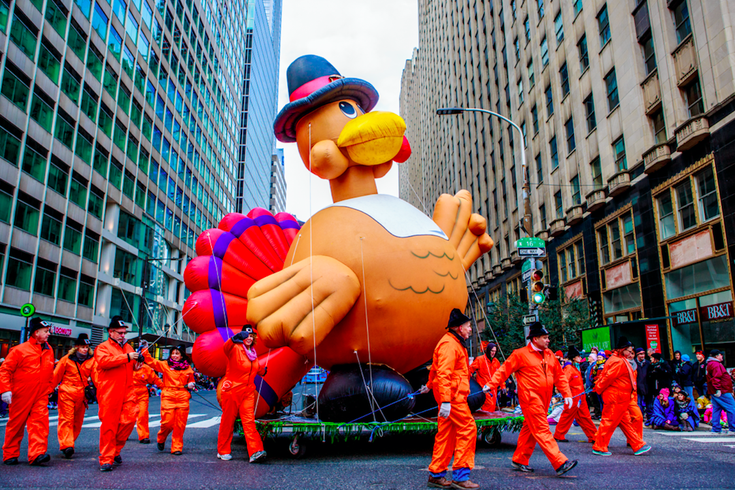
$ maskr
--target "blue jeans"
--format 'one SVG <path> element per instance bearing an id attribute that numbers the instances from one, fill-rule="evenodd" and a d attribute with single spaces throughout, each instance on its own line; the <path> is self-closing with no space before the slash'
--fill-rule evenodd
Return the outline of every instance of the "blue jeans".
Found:
<path id="1" fill-rule="evenodd" d="M 693 388 L 695 387 L 691 386 L 682 387 L 682 389 L 687 393 L 690 400 L 692 400 L 696 402 L 696 400 L 694 397 Z"/>
<path id="2" fill-rule="evenodd" d="M 735 434 L 735 399 L 732 393 L 724 393 L 719 397 L 712 396 L 713 415 L 711 423 L 712 427 L 712 432 L 718 433 L 722 431 L 720 420 L 722 411 L 727 412 L 727 420 L 730 432 Z"/>

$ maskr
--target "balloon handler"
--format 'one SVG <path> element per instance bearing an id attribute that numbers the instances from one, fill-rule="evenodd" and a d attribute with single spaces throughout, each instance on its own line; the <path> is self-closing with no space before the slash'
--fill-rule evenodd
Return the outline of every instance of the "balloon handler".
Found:
<path id="1" fill-rule="evenodd" d="M 133 382 L 131 390 L 131 395 L 138 405 L 138 414 L 136 423 L 136 427 L 139 443 L 144 444 L 150 444 L 149 417 L 149 406 L 150 396 L 148 386 L 152 384 L 163 389 L 163 383 L 157 374 L 149 367 L 141 362 L 134 365 Z"/>
<path id="2" fill-rule="evenodd" d="M 3 446 L 3 463 L 7 465 L 17 465 L 20 452 L 20 446 L 26 428 L 28 432 L 28 461 L 33 466 L 39 466 L 49 461 L 50 457 L 47 453 L 49 429 L 48 396 L 53 390 L 52 384 L 54 364 L 54 354 L 47 341 L 50 335 L 51 324 L 38 317 L 30 319 L 30 336 L 29 340 L 13 348 L 0 367 L 0 395 L 3 401 L 9 405 L 9 419 L 5 428 L 5 440 Z"/>
<path id="3" fill-rule="evenodd" d="M 132 395 L 133 368 L 140 355 L 127 343 L 126 336 L 128 326 L 120 316 L 114 316 L 108 327 L 108 339 L 95 348 L 94 359 L 96 364 L 93 376 L 97 388 L 98 406 L 98 415 L 101 422 L 100 431 L 100 471 L 107 472 L 112 471 L 114 466 L 122 465 L 121 451 L 133 429 L 137 418 L 138 408 L 136 401 Z"/>
<path id="4" fill-rule="evenodd" d="M 555 386 L 563 394 L 565 410 L 573 407 L 573 400 L 568 381 L 552 351 L 548 349 L 549 341 L 549 332 L 539 321 L 530 325 L 529 344 L 514 351 L 491 379 L 484 389 L 486 393 L 492 392 L 512 374 L 516 373 L 518 388 L 519 403 L 523 408 L 524 422 L 517 443 L 517 448 L 513 456 L 511 465 L 516 471 L 529 472 L 535 471 L 529 466 L 529 461 L 537 442 L 551 463 L 559 477 L 578 465 L 576 460 L 571 461 L 559 450 L 558 445 L 551 433 L 547 415 L 548 409 Z"/>
<path id="5" fill-rule="evenodd" d="M 425 393 L 432 389 L 437 403 L 440 407 L 437 420 L 438 426 L 429 472 L 428 486 L 435 488 L 455 488 L 466 489 L 479 488 L 479 485 L 469 480 L 470 472 L 474 467 L 477 432 L 477 427 L 467 402 L 470 393 L 469 372 L 469 360 L 465 342 L 470 336 L 472 331 L 471 320 L 456 308 L 451 311 L 447 327 L 449 331 L 441 338 L 434 351 L 432 364 L 427 384 L 421 387 L 420 392 Z M 452 481 L 445 478 L 447 467 L 454 456 Z"/>
<path id="6" fill-rule="evenodd" d="M 489 342 L 485 347 L 484 354 L 477 357 L 470 366 L 470 375 L 475 376 L 478 383 L 482 386 L 486 385 L 490 380 L 492 376 L 500 367 L 500 363 L 496 357 L 497 349 L 496 344 Z M 487 412 L 493 412 L 497 409 L 497 405 L 496 401 L 497 393 L 492 393 L 491 396 L 487 396 L 481 410 Z"/>
<path id="7" fill-rule="evenodd" d="M 222 349 L 233 333 L 230 326 L 251 325 L 258 330 L 261 364 L 267 355 L 269 370 L 258 387 L 260 398 L 255 417 L 265 415 L 315 364 L 331 372 L 319 394 L 317 410 L 321 421 L 346 422 L 373 412 L 382 420 L 396 420 L 408 414 L 415 402 L 406 396 L 420 387 L 409 382 L 404 375 L 426 363 L 444 332 L 445 322 L 453 308 L 464 308 L 468 298 L 465 270 L 492 247 L 484 218 L 474 212 L 469 191 L 438 197 L 432 219 L 403 200 L 378 193 L 375 180 L 386 175 L 395 161 L 404 162 L 410 154 L 403 120 L 394 113 L 374 111 L 379 95 L 368 81 L 342 76 L 332 64 L 320 56 L 306 55 L 295 60 L 286 71 L 290 100 L 273 121 L 276 137 L 282 142 L 295 142 L 307 170 L 329 182 L 334 204 L 316 213 L 301 228 L 293 217 L 280 213 L 274 216 L 259 208 L 246 215 L 231 212 L 220 221 L 218 228 L 204 231 L 196 241 L 197 257 L 186 266 L 185 281 L 191 293 L 183 309 L 187 325 L 200 335 L 194 345 L 193 358 L 199 370 L 208 376 L 223 376 L 228 361 Z"/>
<path id="8" fill-rule="evenodd" d="M 633 358 L 633 345 L 626 337 L 622 336 L 618 340 L 616 348 L 605 364 L 604 369 L 595 383 L 594 391 L 602 396 L 604 404 L 600 424 L 593 449 L 593 454 L 601 456 L 611 456 L 608 447 L 611 438 L 616 427 L 620 426 L 635 455 L 641 455 L 651 450 L 651 446 L 646 444 L 642 439 L 643 417 L 637 402 L 637 393 L 636 389 L 637 375 Z"/>
<path id="9" fill-rule="evenodd" d="M 163 386 L 161 396 L 161 423 L 157 438 L 157 449 L 163 452 L 168 435 L 172 433 L 171 454 L 176 455 L 181 455 L 183 451 L 183 438 L 189 412 L 189 401 L 191 397 L 189 390 L 195 388 L 194 373 L 186 358 L 186 350 L 183 344 L 171 349 L 169 358 L 165 361 L 154 359 L 148 351 L 147 346 L 141 350 L 145 361 L 153 370 L 163 375 Z"/>
<path id="10" fill-rule="evenodd" d="M 84 389 L 88 386 L 94 363 L 93 355 L 90 354 L 90 342 L 87 335 L 83 333 L 75 341 L 75 345 L 66 356 L 61 358 L 54 369 L 53 386 L 59 385 L 58 406 L 58 426 L 57 431 L 59 447 L 65 458 L 70 459 L 74 453 L 74 445 L 81 431 L 88 403 Z"/>
<path id="11" fill-rule="evenodd" d="M 219 428 L 218 439 L 217 457 L 222 460 L 228 461 L 232 459 L 231 452 L 231 445 L 235 421 L 239 413 L 246 441 L 250 463 L 262 462 L 266 456 L 261 438 L 255 426 L 255 406 L 258 399 L 258 393 L 256 389 L 256 377 L 265 375 L 267 371 L 267 366 L 260 366 L 255 349 L 257 334 L 251 326 L 247 325 L 242 330 L 227 341 L 224 346 L 224 352 L 227 357 L 227 366 L 226 373 L 219 386 L 219 399 L 223 411 Z"/>
<path id="12" fill-rule="evenodd" d="M 568 359 L 563 368 L 564 375 L 566 376 L 574 401 L 571 408 L 565 408 L 556 426 L 554 437 L 558 442 L 569 442 L 565 437 L 575 419 L 587 437 L 590 444 L 595 442 L 597 428 L 592 421 L 589 408 L 586 400 L 583 377 L 575 365 L 581 363 L 582 358 L 579 352 L 574 346 L 569 346 L 566 359 Z"/>

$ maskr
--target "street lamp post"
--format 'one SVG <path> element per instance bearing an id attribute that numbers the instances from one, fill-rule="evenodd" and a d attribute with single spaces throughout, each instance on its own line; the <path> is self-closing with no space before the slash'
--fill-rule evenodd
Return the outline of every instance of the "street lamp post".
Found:
<path id="1" fill-rule="evenodd" d="M 528 237 L 533 237 L 530 204 L 530 186 L 527 178 L 525 150 L 526 146 L 525 138 L 522 130 L 516 123 L 500 114 L 485 109 L 475 108 L 446 107 L 436 110 L 437 115 L 458 115 L 464 112 L 478 112 L 488 114 L 498 118 L 506 122 L 518 131 L 521 138 L 522 149 L 521 154 L 522 190 L 521 194 L 523 202 L 523 218 L 520 223 L 522 229 Z M 538 319 L 538 308 L 533 304 L 529 293 L 528 303 L 529 315 L 535 315 Z M 524 325 L 524 333 L 527 337 L 529 328 Z"/>
<path id="2" fill-rule="evenodd" d="M 142 296 L 145 301 L 145 295 L 149 285 L 149 279 L 148 274 L 149 264 L 153 262 L 164 261 L 176 262 L 187 259 L 188 261 L 189 257 L 187 256 L 183 256 L 176 258 L 154 258 L 148 257 L 144 259 L 143 279 L 142 290 Z M 142 322 L 138 321 L 139 329 L 139 342 L 141 341 L 143 332 L 143 327 Z M 152 312 L 147 313 L 152 316 Z"/>

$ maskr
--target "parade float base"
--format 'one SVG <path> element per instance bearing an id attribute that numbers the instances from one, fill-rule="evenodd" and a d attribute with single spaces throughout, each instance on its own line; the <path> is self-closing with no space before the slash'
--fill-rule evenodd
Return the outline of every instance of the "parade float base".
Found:
<path id="1" fill-rule="evenodd" d="M 410 417 L 393 422 L 375 422 L 371 421 L 346 423 L 332 422 L 322 422 L 314 418 L 309 418 L 296 415 L 288 415 L 277 418 L 256 420 L 257 429 L 263 439 L 282 439 L 290 441 L 288 451 L 295 457 L 303 457 L 306 441 L 333 442 L 362 441 L 371 442 L 377 438 L 393 435 L 406 434 L 419 434 L 432 435 L 437 432 L 437 418 Z M 477 412 L 473 414 L 477 427 L 480 441 L 493 448 L 501 443 L 501 433 L 506 431 L 519 432 L 524 420 L 523 416 L 501 411 L 491 412 Z M 242 435 L 242 428 L 238 421 L 236 431 Z"/>

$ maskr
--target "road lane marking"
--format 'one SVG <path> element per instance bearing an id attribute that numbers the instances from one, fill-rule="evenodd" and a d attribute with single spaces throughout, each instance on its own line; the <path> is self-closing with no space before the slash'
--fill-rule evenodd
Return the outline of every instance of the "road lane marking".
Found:
<path id="1" fill-rule="evenodd" d="M 698 442 L 705 442 L 709 443 L 720 442 L 732 442 L 734 438 L 730 437 L 704 437 L 702 438 L 685 438 L 683 439 Z"/>
<path id="2" fill-rule="evenodd" d="M 161 424 L 161 420 L 156 420 L 158 421 L 153 421 L 149 423 L 149 428 L 159 427 Z M 206 414 L 191 414 L 188 416 L 188 420 L 193 418 L 202 417 L 206 416 Z M 191 425 L 187 425 L 187 427 L 191 427 Z"/>
<path id="3" fill-rule="evenodd" d="M 220 423 L 221 417 L 214 417 L 212 418 L 187 425 L 187 428 L 207 428 L 211 427 Z"/>

